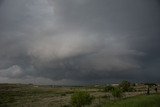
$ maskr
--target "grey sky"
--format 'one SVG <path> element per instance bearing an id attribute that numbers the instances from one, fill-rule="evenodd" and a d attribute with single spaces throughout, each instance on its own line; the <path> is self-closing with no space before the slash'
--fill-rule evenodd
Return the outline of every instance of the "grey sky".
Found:
<path id="1" fill-rule="evenodd" d="M 14 82 L 29 83 L 52 84 L 75 84 L 98 83 L 117 82 L 121 80 L 127 80 L 139 82 L 160 82 L 159 72 L 160 68 L 160 53 L 159 49 L 160 45 L 160 4 L 159 0 L 35 0 L 1 0 L 0 3 L 0 75 L 0 82 Z"/>

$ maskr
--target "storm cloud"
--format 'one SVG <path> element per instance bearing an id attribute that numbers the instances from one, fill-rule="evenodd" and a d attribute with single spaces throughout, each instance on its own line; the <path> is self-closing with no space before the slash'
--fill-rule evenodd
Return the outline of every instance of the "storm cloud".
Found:
<path id="1" fill-rule="evenodd" d="M 15 82 L 28 83 L 51 84 L 75 84 L 98 83 L 117 82 L 121 80 L 127 80 L 139 82 L 145 82 L 149 81 L 154 82 L 160 82 L 159 74 L 160 66 L 160 20 L 160 5 L 158 0 L 99 0 L 35 0 L 1 0 L 0 3 L 0 75 L 0 82 Z"/>

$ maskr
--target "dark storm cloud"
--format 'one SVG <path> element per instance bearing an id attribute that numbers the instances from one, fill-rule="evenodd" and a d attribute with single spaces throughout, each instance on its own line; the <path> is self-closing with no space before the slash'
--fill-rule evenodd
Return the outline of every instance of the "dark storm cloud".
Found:
<path id="1" fill-rule="evenodd" d="M 0 82 L 35 82 L 35 78 L 37 83 L 46 83 L 50 84 L 55 83 L 59 84 L 82 83 L 102 82 L 107 81 L 116 81 L 125 79 L 135 81 L 147 81 L 147 80 L 159 82 L 160 53 L 159 49 L 160 31 L 160 6 L 157 0 L 101 0 L 102 1 L 94 0 L 40 0 L 36 1 L 30 0 L 19 0 L 9 1 L 5 0 L 0 3 L 0 59 Z"/>

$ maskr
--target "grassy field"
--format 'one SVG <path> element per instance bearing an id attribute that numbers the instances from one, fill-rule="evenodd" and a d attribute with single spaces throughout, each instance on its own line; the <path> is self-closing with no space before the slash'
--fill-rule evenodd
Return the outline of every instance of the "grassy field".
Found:
<path id="1" fill-rule="evenodd" d="M 95 98 L 91 105 L 85 107 L 160 107 L 160 96 L 158 93 L 157 95 L 153 94 L 146 96 L 148 95 L 144 95 L 145 92 L 144 91 L 138 92 L 128 92 L 124 93 L 124 95 L 123 100 L 114 100 L 113 96 L 109 93 L 103 92 L 101 89 L 93 87 L 58 87 L 46 86 L 42 86 L 19 84 L 0 84 L 0 107 L 71 107 L 70 103 L 71 101 L 71 96 L 74 92 L 78 90 L 85 91 L 89 92 L 91 96 L 92 95 Z"/>
<path id="2" fill-rule="evenodd" d="M 70 100 L 70 94 L 73 93 L 72 89 L 68 88 L 59 88 L 41 87 L 37 87 L 29 85 L 6 84 L 4 85 L 0 85 L 0 107 L 60 107 L 62 105 L 66 105 L 70 102 L 67 100 Z"/>
<path id="3" fill-rule="evenodd" d="M 102 107 L 160 107 L 160 95 L 156 94 L 152 95 L 146 95 L 138 96 L 134 97 L 121 100 L 115 101 L 109 101 Z"/>

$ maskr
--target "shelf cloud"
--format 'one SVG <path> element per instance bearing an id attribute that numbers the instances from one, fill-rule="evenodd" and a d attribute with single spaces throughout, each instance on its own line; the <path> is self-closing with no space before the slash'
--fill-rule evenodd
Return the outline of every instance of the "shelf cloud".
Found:
<path id="1" fill-rule="evenodd" d="M 159 74 L 160 66 L 160 20 L 160 5 L 158 0 L 101 0 L 102 1 L 94 0 L 39 0 L 35 1 L 31 0 L 16 0 L 12 1 L 2 0 L 0 2 L 0 77 L 0 82 L 18 82 L 25 83 L 48 84 L 76 84 L 99 83 L 117 82 L 121 80 L 126 80 L 140 82 L 160 82 Z"/>

